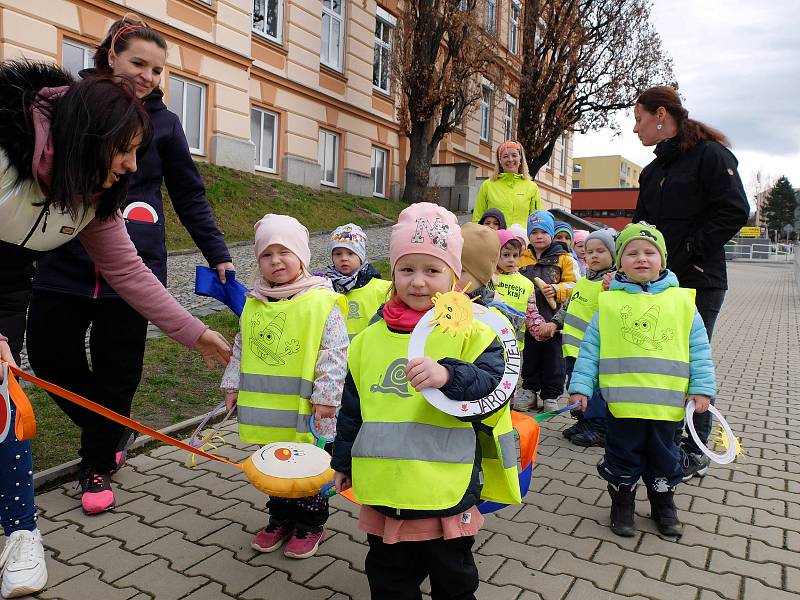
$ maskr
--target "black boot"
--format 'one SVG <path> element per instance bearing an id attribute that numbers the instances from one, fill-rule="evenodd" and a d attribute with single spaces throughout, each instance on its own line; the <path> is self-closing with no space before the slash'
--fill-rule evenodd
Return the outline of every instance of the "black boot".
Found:
<path id="1" fill-rule="evenodd" d="M 666 491 L 657 492 L 648 487 L 647 492 L 651 507 L 651 517 L 655 522 L 660 533 L 665 536 L 674 537 L 681 537 L 683 530 L 683 525 L 679 520 L 677 514 L 677 509 L 674 502 L 674 487 Z"/>
<path id="2" fill-rule="evenodd" d="M 627 485 L 621 484 L 617 487 L 609 483 L 608 490 L 612 500 L 611 513 L 611 530 L 617 535 L 624 537 L 632 537 L 636 535 L 636 530 L 634 526 L 635 496 L 635 485 Z"/>

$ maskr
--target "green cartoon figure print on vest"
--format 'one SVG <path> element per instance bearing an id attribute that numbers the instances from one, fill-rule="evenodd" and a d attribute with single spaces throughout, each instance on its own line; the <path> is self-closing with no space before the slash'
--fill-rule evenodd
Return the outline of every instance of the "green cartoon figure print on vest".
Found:
<path id="1" fill-rule="evenodd" d="M 256 313 L 251 322 L 250 348 L 253 353 L 267 364 L 277 366 L 286 364 L 282 357 L 297 353 L 300 347 L 298 340 L 292 339 L 284 342 L 282 351 L 280 347 L 285 326 L 286 317 L 285 313 L 278 313 L 266 325 L 262 321 L 262 314 Z"/>
<path id="2" fill-rule="evenodd" d="M 620 314 L 623 326 L 622 331 L 623 337 L 628 341 L 645 350 L 663 350 L 663 342 L 672 340 L 674 336 L 674 330 L 670 328 L 657 333 L 659 320 L 660 308 L 654 305 L 648 308 L 642 315 L 630 322 L 628 320 L 632 314 L 632 308 L 626 305 L 621 309 Z"/>
<path id="3" fill-rule="evenodd" d="M 385 374 L 383 375 L 381 383 L 372 385 L 370 391 L 374 393 L 384 393 L 393 394 L 403 398 L 411 397 L 408 388 L 408 382 L 406 374 L 406 369 L 408 361 L 407 358 L 396 358 L 388 367 Z"/>

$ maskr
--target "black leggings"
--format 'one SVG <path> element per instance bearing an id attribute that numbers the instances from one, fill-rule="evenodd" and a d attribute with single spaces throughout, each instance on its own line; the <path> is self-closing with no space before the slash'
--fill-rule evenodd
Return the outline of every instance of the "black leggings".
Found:
<path id="1" fill-rule="evenodd" d="M 121 299 L 93 299 L 35 290 L 31 298 L 28 316 L 27 347 L 31 366 L 37 375 L 123 415 L 129 416 L 132 402 L 141 377 L 148 321 Z M 101 472 L 111 472 L 115 466 L 115 453 L 125 428 L 97 414 L 51 394 L 53 399 L 76 425 L 81 428 L 81 446 L 79 452 L 84 466 L 92 467 Z M 85 348 L 85 335 L 91 324 L 90 343 L 91 369 L 87 360 Z"/>

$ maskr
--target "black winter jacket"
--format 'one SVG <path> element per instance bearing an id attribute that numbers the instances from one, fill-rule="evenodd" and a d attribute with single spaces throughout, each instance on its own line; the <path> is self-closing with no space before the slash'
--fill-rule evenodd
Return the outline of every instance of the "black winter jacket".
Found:
<path id="1" fill-rule="evenodd" d="M 640 177 L 640 190 L 634 217 L 635 222 L 643 220 L 658 227 L 665 237 L 667 248 L 667 267 L 677 275 L 681 286 L 699 289 L 727 289 L 727 279 L 724 246 L 748 220 L 749 205 L 737 168 L 737 160 L 727 148 L 715 141 L 702 141 L 686 153 L 681 153 L 674 139 L 659 143 L 654 150 L 656 158 L 642 170 Z"/>
<path id="2" fill-rule="evenodd" d="M 210 265 L 231 261 L 230 254 L 216 223 L 205 195 L 204 185 L 190 154 L 184 132 L 178 116 L 168 110 L 162 99 L 164 93 L 157 88 L 143 100 L 153 126 L 154 135 L 150 144 L 137 159 L 138 167 L 132 179 L 125 207 L 134 202 L 145 203 L 155 211 L 158 220 L 154 223 L 126 219 L 127 230 L 142 259 L 165 286 L 167 275 L 167 253 L 165 243 L 165 224 L 161 186 L 163 178 L 177 214 Z M 117 298 L 117 294 L 96 271 L 93 263 L 79 241 L 75 240 L 51 252 L 38 261 L 34 281 L 35 289 L 95 298 Z"/>
<path id="3" fill-rule="evenodd" d="M 450 371 L 450 382 L 440 389 L 447 397 L 471 401 L 481 398 L 492 392 L 501 380 L 505 365 L 503 349 L 500 343 L 496 339 L 487 348 L 472 364 L 456 359 L 446 358 L 438 361 Z M 350 373 L 348 371 L 343 392 L 341 408 L 337 420 L 337 434 L 334 444 L 331 466 L 334 470 L 350 475 L 351 471 L 351 453 L 353 444 L 362 424 L 360 401 L 357 389 Z M 482 486 L 481 455 L 481 443 L 476 443 L 475 461 L 470 482 L 462 499 L 455 507 L 442 510 L 399 510 L 389 507 L 374 506 L 376 510 L 390 517 L 406 519 L 419 519 L 437 516 L 441 517 L 458 514 L 479 503 Z M 478 416 L 461 420 L 472 421 L 478 436 L 483 426 L 478 421 L 486 416 Z M 382 320 L 382 309 L 377 313 Z"/>

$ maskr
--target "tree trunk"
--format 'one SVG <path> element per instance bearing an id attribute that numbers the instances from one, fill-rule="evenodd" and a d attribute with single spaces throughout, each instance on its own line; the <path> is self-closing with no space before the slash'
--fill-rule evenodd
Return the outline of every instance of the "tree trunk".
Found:
<path id="1" fill-rule="evenodd" d="M 430 192 L 428 186 L 430 175 L 430 170 L 434 153 L 438 144 L 431 143 L 430 138 L 431 121 L 425 122 L 415 122 L 408 137 L 410 144 L 410 151 L 405 171 L 406 175 L 405 184 L 402 200 L 407 203 L 428 201 Z"/>

